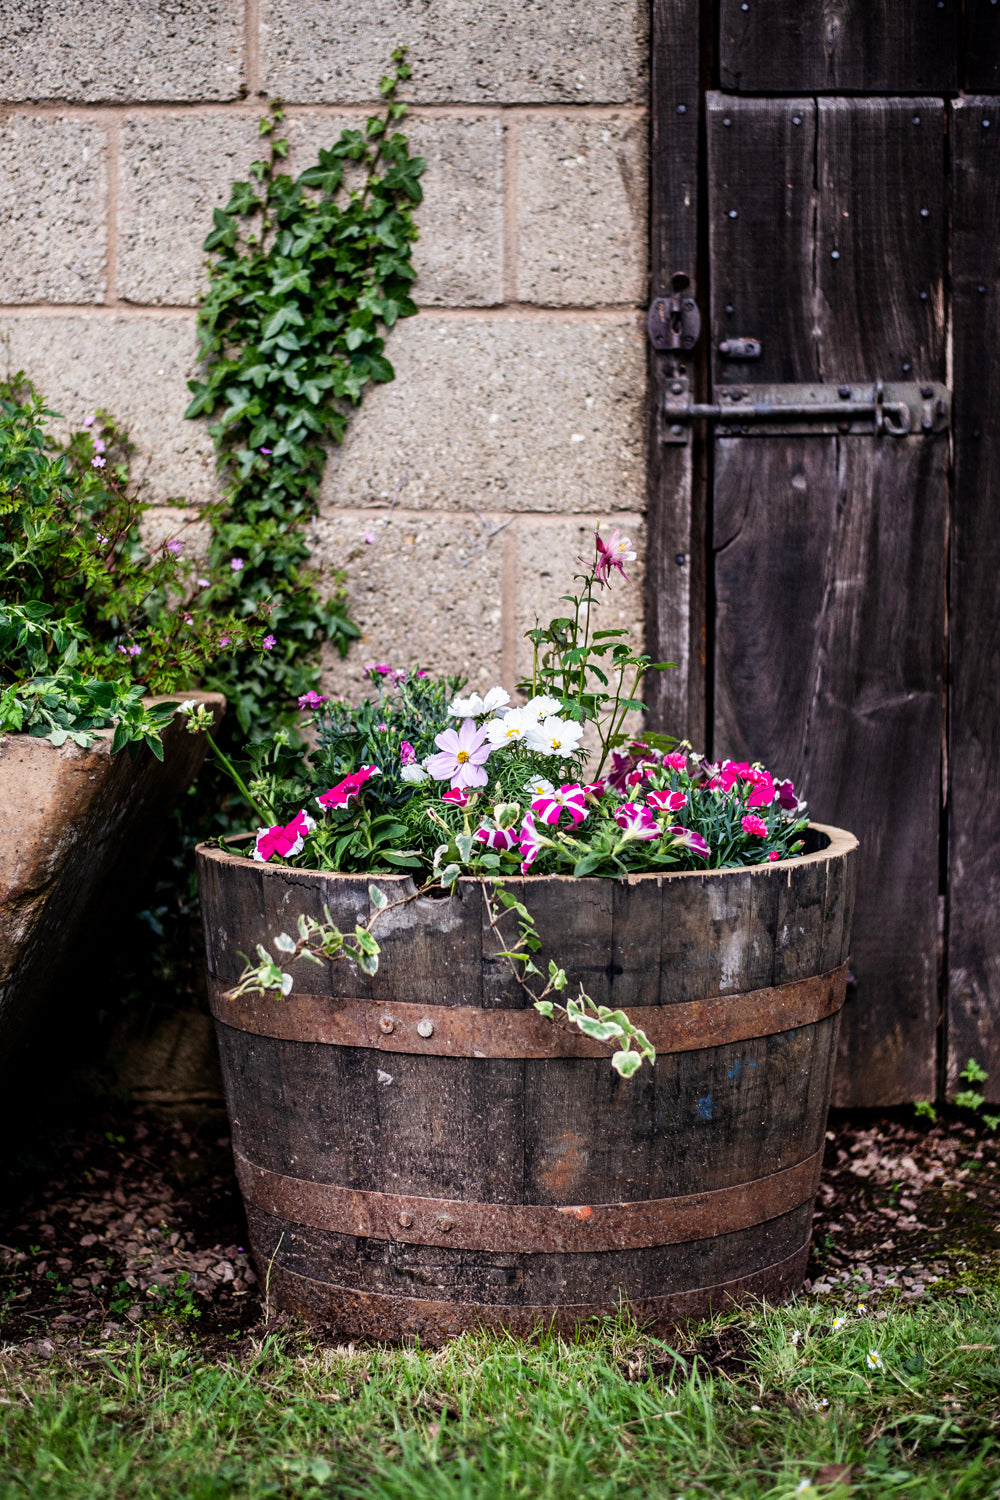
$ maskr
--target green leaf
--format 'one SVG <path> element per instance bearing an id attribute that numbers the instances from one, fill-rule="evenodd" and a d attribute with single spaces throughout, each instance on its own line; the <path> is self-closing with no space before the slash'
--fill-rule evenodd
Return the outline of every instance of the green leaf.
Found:
<path id="1" fill-rule="evenodd" d="M 629 1078 L 640 1068 L 642 1060 L 638 1053 L 631 1051 L 617 1051 L 612 1055 L 611 1062 L 613 1067 L 622 1078 Z"/>
<path id="2" fill-rule="evenodd" d="M 389 904 L 388 898 L 375 884 L 369 884 L 368 891 L 370 901 L 377 911 L 383 911 Z"/>

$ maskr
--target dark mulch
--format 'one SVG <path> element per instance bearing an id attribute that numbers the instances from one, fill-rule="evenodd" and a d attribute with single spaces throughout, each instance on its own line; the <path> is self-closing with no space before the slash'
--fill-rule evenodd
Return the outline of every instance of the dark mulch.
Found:
<path id="1" fill-rule="evenodd" d="M 169 1120 L 126 1102 L 105 1102 L 85 1130 L 68 1129 L 33 1165 L 8 1179 L 7 1204 L 0 1207 L 0 1341 L 47 1350 L 153 1321 L 190 1330 L 198 1339 L 231 1344 L 262 1323 L 260 1288 L 247 1254 L 245 1225 L 223 1115 L 206 1109 L 186 1120 Z M 807 1291 L 843 1303 L 872 1305 L 885 1298 L 912 1300 L 946 1291 L 961 1294 L 964 1285 L 1000 1277 L 1000 1146 L 978 1124 L 954 1115 L 929 1128 L 904 1109 L 887 1116 L 843 1115 L 831 1119 Z M 746 1365 L 743 1335 L 725 1329 L 691 1350 L 709 1368 L 735 1373 Z"/>

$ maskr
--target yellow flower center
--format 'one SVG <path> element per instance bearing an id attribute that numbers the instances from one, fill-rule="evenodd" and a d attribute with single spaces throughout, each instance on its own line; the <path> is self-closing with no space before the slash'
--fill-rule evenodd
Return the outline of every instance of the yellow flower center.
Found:
<path id="1" fill-rule="evenodd" d="M 512 727 L 505 732 L 505 737 L 509 738 L 518 737 L 521 731 L 516 727 Z"/>
<path id="2" fill-rule="evenodd" d="M 463 749 L 458 751 L 456 757 L 459 764 L 465 764 L 470 758 L 469 752 Z"/>
<path id="3" fill-rule="evenodd" d="M 558 750 L 561 746 L 561 740 L 553 739 L 551 743 L 554 750 Z"/>

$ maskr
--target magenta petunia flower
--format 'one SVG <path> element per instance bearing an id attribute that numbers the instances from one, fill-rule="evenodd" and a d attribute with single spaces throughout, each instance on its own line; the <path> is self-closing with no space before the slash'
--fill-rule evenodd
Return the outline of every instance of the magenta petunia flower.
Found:
<path id="1" fill-rule="evenodd" d="M 451 805 L 462 807 L 467 805 L 469 798 L 465 791 L 458 787 L 453 787 L 443 794 L 441 800 Z"/>
<path id="2" fill-rule="evenodd" d="M 631 802 L 624 802 L 615 811 L 615 820 L 631 838 L 648 840 L 659 838 L 661 831 L 649 807 Z"/>
<path id="3" fill-rule="evenodd" d="M 447 728 L 435 737 L 435 742 L 439 747 L 439 753 L 428 758 L 425 764 L 432 777 L 437 780 L 451 779 L 452 788 L 468 788 L 488 785 L 488 776 L 483 767 L 491 752 L 492 746 L 488 743 L 485 726 L 477 730 L 474 719 L 466 718 L 458 730 Z"/>
<path id="4" fill-rule="evenodd" d="M 791 780 L 785 780 L 775 784 L 775 793 L 779 806 L 786 811 L 797 811 L 799 803 L 796 795 L 794 786 Z"/>
<path id="5" fill-rule="evenodd" d="M 369 765 L 363 767 L 344 778 L 340 783 L 317 796 L 316 800 L 322 809 L 331 809 L 347 805 L 351 797 L 356 796 L 369 778 L 380 773 L 377 767 Z"/>
<path id="6" fill-rule="evenodd" d="M 522 874 L 526 874 L 537 856 L 546 845 L 550 842 L 542 837 L 534 821 L 533 815 L 529 812 L 524 815 L 518 837 L 518 841 L 522 855 L 521 870 Z"/>
<path id="7" fill-rule="evenodd" d="M 551 826 L 558 826 L 563 811 L 567 812 L 574 827 L 582 822 L 588 815 L 585 790 L 580 784 L 563 784 L 559 789 L 535 798 L 531 804 L 531 811 L 544 823 Z"/>
<path id="8" fill-rule="evenodd" d="M 674 843 L 703 858 L 708 858 L 710 851 L 710 846 L 700 833 L 694 830 L 681 826 L 673 826 L 666 829 L 666 834 L 670 836 Z"/>
<path id="9" fill-rule="evenodd" d="M 662 791 L 652 790 L 647 795 L 647 803 L 659 811 L 674 813 L 682 809 L 688 803 L 688 797 L 686 793 L 679 791 Z"/>
<path id="10" fill-rule="evenodd" d="M 291 858 L 302 849 L 305 839 L 316 827 L 316 823 L 303 809 L 288 824 L 258 829 L 253 858 L 259 862 L 266 862 L 275 854 L 282 858 Z"/>
<path id="11" fill-rule="evenodd" d="M 518 831 L 514 828 L 508 829 L 488 828 L 484 826 L 476 830 L 474 838 L 492 850 L 504 852 L 512 849 L 519 839 Z"/>
<path id="12" fill-rule="evenodd" d="M 756 837 L 766 837 L 768 833 L 767 823 L 760 817 L 749 813 L 742 817 L 741 826 L 748 835 Z"/>

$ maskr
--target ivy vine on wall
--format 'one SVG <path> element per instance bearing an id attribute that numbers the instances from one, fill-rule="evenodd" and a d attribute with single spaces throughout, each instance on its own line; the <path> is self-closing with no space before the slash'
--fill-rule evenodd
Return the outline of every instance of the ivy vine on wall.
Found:
<path id="1" fill-rule="evenodd" d="M 317 498 L 329 442 L 342 442 L 349 417 L 370 382 L 389 382 L 395 374 L 384 352 L 384 331 L 417 310 L 410 296 L 412 242 L 418 237 L 411 207 L 422 200 L 423 158 L 410 156 L 407 138 L 392 128 L 406 112 L 395 91 L 410 74 L 403 47 L 393 52 L 393 72 L 379 83 L 385 109 L 320 153 L 318 163 L 293 178 L 277 170 L 289 147 L 277 133 L 284 114 L 277 102 L 258 127 L 270 144 L 268 159 L 252 163 L 249 181 L 235 182 L 226 208 L 214 210 L 214 228 L 203 247 L 215 255 L 198 321 L 205 378 L 188 382 L 193 395 L 186 416 L 209 415 L 226 493 L 212 512 L 206 605 L 253 615 L 269 598 L 274 645 L 268 658 L 243 651 L 221 662 L 204 685 L 225 692 L 245 733 L 270 729 L 293 711 L 299 696 L 318 686 L 321 644 L 327 639 L 344 654 L 358 631 L 347 611 L 343 569 L 325 572 L 311 559 L 305 527 L 317 514 Z"/>

